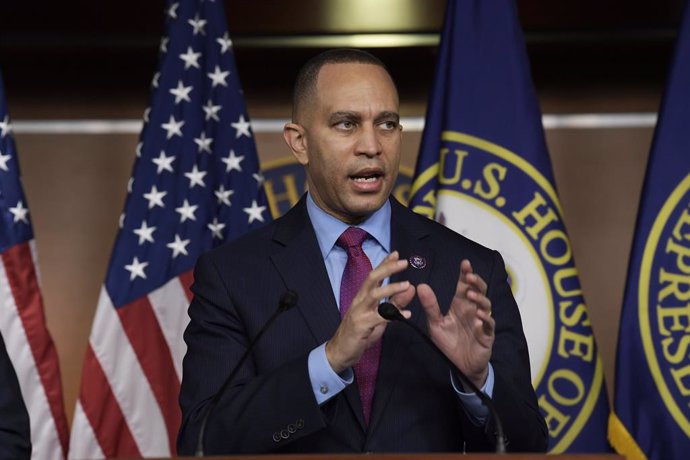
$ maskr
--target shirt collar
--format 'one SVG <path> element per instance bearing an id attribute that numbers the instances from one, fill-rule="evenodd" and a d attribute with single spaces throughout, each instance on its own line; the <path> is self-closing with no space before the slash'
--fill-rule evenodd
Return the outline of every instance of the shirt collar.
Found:
<path id="1" fill-rule="evenodd" d="M 324 260 L 333 248 L 338 238 L 350 225 L 343 222 L 327 213 L 317 206 L 308 192 L 307 197 L 307 210 L 316 234 L 317 240 Z M 386 252 L 390 253 L 390 231 L 391 209 L 390 203 L 387 199 L 383 206 L 373 213 L 363 222 L 356 226 L 368 232 Z"/>

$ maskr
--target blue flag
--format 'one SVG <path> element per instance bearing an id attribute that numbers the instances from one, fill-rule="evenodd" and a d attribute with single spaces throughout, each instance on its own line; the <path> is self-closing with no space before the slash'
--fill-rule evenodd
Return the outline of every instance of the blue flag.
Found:
<path id="1" fill-rule="evenodd" d="M 675 55 L 648 162 L 629 268 L 625 295 L 621 316 L 616 368 L 615 411 L 611 418 L 609 435 L 614 448 L 630 458 L 646 458 L 658 460 L 686 459 L 690 451 L 690 356 L 687 349 L 690 344 L 690 5 L 685 11 L 675 51 Z"/>
<path id="2" fill-rule="evenodd" d="M 530 354 L 532 380 L 540 407 L 549 427 L 551 453 L 608 451 L 606 426 L 609 410 L 603 376 L 603 367 L 596 346 L 555 187 L 538 105 L 530 75 L 524 40 L 513 0 L 448 0 L 435 77 L 409 204 L 414 211 L 441 222 L 459 233 L 501 252 L 506 262 L 512 288 L 520 309 Z"/>
<path id="3" fill-rule="evenodd" d="M 187 310 L 191 296 L 192 271 L 199 254 L 266 223 L 271 217 L 265 201 L 253 135 L 243 97 L 222 1 L 196 0 L 167 1 L 166 32 L 160 44 L 159 68 L 152 81 L 150 108 L 146 112 L 124 210 L 96 312 L 83 369 L 81 388 L 73 423 L 70 457 L 81 458 L 114 457 L 174 457 L 175 443 L 181 417 L 178 401 L 182 362 L 186 349 L 182 336 L 189 319 Z"/>

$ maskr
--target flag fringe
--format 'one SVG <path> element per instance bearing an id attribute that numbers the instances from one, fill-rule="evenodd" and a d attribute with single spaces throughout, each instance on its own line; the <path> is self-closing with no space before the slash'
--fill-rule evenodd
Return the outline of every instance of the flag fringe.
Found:
<path id="1" fill-rule="evenodd" d="M 625 456 L 627 460 L 647 460 L 647 457 L 640 447 L 621 421 L 614 412 L 611 412 L 609 416 L 608 427 L 608 437 L 609 441 L 616 451 L 617 453 Z"/>

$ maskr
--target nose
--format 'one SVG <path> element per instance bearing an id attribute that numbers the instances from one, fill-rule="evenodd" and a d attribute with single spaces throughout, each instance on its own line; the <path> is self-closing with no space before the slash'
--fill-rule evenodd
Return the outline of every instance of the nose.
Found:
<path id="1" fill-rule="evenodd" d="M 371 157 L 380 155 L 382 150 L 382 145 L 375 127 L 371 125 L 364 125 L 360 131 L 360 133 L 357 144 L 357 153 Z"/>

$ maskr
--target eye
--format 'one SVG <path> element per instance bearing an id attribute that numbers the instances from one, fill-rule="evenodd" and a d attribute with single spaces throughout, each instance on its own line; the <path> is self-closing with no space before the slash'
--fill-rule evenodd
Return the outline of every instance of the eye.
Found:
<path id="1" fill-rule="evenodd" d="M 398 127 L 400 126 L 398 122 L 393 120 L 387 120 L 382 122 L 378 125 L 384 130 L 389 131 L 394 131 L 400 128 Z"/>
<path id="2" fill-rule="evenodd" d="M 334 127 L 339 130 L 343 130 L 347 131 L 351 130 L 355 128 L 355 123 L 349 120 L 341 120 L 343 121 L 339 121 L 334 124 Z"/>

